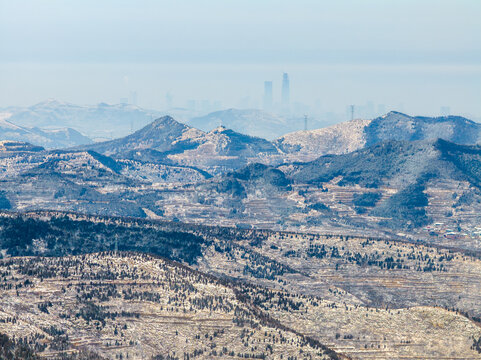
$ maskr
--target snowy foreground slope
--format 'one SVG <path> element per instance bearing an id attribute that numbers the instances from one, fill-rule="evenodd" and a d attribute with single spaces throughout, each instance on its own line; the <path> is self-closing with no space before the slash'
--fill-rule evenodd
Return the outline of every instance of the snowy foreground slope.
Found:
<path id="1" fill-rule="evenodd" d="M 476 256 L 424 244 L 372 238 L 247 230 L 128 218 L 99 217 L 52 211 L 40 211 L 24 214 L 0 213 L 0 247 L 5 258 L 0 260 L 1 285 L 0 290 L 0 332 L 37 352 L 43 358 L 91 359 L 268 359 L 477 359 L 481 350 L 480 304 L 481 262 Z"/>

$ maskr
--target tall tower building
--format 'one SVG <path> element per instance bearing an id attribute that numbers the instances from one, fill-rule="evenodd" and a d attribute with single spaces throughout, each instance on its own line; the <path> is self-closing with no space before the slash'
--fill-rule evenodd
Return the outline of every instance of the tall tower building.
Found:
<path id="1" fill-rule="evenodd" d="M 264 95 L 263 104 L 264 110 L 269 111 L 273 110 L 272 109 L 273 103 L 273 95 L 272 88 L 273 90 L 273 85 L 272 81 L 265 81 L 264 84 Z"/>
<path id="2" fill-rule="evenodd" d="M 289 111 L 290 95 L 289 77 L 287 73 L 283 73 L 282 90 L 282 110 L 285 111 Z"/>

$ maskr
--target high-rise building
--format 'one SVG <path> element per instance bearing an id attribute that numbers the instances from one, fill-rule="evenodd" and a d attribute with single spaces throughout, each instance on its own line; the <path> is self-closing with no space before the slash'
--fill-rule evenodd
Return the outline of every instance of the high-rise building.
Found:
<path id="1" fill-rule="evenodd" d="M 281 96 L 282 102 L 282 107 L 283 111 L 289 111 L 290 95 L 290 91 L 289 78 L 287 73 L 283 73 L 282 88 L 282 98 Z"/>
<path id="2" fill-rule="evenodd" d="M 273 103 L 273 93 L 272 88 L 273 90 L 273 85 L 272 81 L 265 81 L 264 84 L 264 95 L 263 104 L 264 110 L 269 111 L 273 110 L 272 109 Z"/>

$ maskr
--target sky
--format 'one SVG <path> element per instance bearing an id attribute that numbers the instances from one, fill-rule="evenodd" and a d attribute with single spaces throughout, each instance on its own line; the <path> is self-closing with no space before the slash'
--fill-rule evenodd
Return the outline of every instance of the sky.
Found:
<path id="1" fill-rule="evenodd" d="M 291 82 L 291 100 L 323 111 L 343 113 L 349 104 L 384 104 L 387 110 L 400 110 L 415 115 L 439 115 L 441 106 L 448 106 L 452 114 L 463 114 L 481 121 L 481 0 L 339 0 L 335 1 L 281 0 L 178 0 L 174 1 L 160 0 L 0 0 L 0 107 L 32 105 L 49 98 L 80 104 L 116 103 L 136 92 L 139 106 L 161 110 L 167 106 L 166 93 L 171 95 L 174 106 L 185 106 L 188 100 L 218 102 L 224 107 L 262 107 L 263 81 L 272 79 L 274 88 L 274 101 L 280 101 L 282 73 L 288 72 Z"/>

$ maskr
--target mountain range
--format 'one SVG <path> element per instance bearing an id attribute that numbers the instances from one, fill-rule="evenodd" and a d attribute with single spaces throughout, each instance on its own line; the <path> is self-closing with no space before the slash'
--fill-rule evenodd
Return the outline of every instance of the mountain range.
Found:
<path id="1" fill-rule="evenodd" d="M 79 148 L 92 150 L 116 158 L 125 158 L 146 161 L 153 161 L 167 164 L 197 167 L 215 174 L 230 169 L 235 169 L 243 166 L 253 159 L 259 159 L 263 157 L 278 154 L 278 149 L 270 142 L 264 139 L 245 135 L 220 126 L 208 132 L 205 132 L 178 122 L 169 116 L 164 116 L 132 134 L 120 139 L 88 145 Z"/>
<path id="2" fill-rule="evenodd" d="M 41 129 L 37 127 L 30 128 L 17 125 L 7 120 L 0 116 L 0 140 L 19 141 L 32 143 L 36 145 L 52 149 L 59 148 L 63 148 L 92 143 L 92 140 L 71 128 L 49 129 Z"/>
<path id="3" fill-rule="evenodd" d="M 257 109 L 227 109 L 196 117 L 194 112 L 185 113 L 178 109 L 172 109 L 171 113 L 184 124 L 208 133 L 221 126 L 243 134 L 268 139 L 283 153 L 294 155 L 304 160 L 312 160 L 317 156 L 329 153 L 345 153 L 386 140 L 415 140 L 440 138 L 462 144 L 474 144 L 479 142 L 480 136 L 479 124 L 458 116 L 432 117 L 412 116 L 393 111 L 383 116 L 370 120 L 359 119 L 313 130 L 295 131 L 304 126 L 304 120 L 275 115 Z M 104 103 L 82 106 L 50 99 L 29 107 L 10 107 L 1 109 L 0 118 L 9 122 L 2 125 L 6 127 L 19 126 L 31 132 L 29 136 L 7 138 L 0 132 L 0 139 L 26 141 L 49 148 L 72 146 L 90 142 L 89 139 L 79 137 L 75 130 L 97 141 L 125 136 L 149 124 L 163 113 L 159 111 L 147 110 L 128 104 L 116 104 L 112 105 Z M 323 125 L 314 119 L 310 119 L 310 127 L 318 127 Z M 55 137 L 63 137 L 67 140 L 56 143 Z M 71 128 L 62 132 L 54 129 Z"/>
<path id="4" fill-rule="evenodd" d="M 440 138 L 460 144 L 471 145 L 481 142 L 481 125 L 461 117 L 454 116 L 435 118 L 413 117 L 397 112 L 391 112 L 383 116 L 372 120 L 356 120 L 316 130 L 296 132 L 285 135 L 271 142 L 262 138 L 245 135 L 221 126 L 206 132 L 176 121 L 171 116 L 164 116 L 127 137 L 80 147 L 119 158 L 128 158 L 197 167 L 215 174 L 244 166 L 251 162 L 259 162 L 272 165 L 287 161 L 309 161 L 325 154 L 344 154 L 390 140 L 400 141 L 433 140 Z"/>
<path id="5" fill-rule="evenodd" d="M 61 102 L 53 99 L 50 99 L 28 107 L 10 107 L 2 109 L 2 117 L 14 124 L 29 128 L 40 128 L 44 129 L 57 128 L 73 128 L 85 135 L 94 140 L 120 137 L 131 133 L 133 129 L 138 129 L 150 123 L 154 119 L 158 117 L 161 113 L 157 111 L 143 109 L 134 105 L 126 104 L 118 104 L 112 105 L 104 103 L 100 103 L 96 105 L 78 105 L 65 102 Z"/>
<path id="6" fill-rule="evenodd" d="M 359 120 L 312 132 L 294 133 L 273 141 L 247 135 L 220 126 L 205 132 L 164 116 L 128 136 L 113 140 L 55 150 L 20 141 L 4 140 L 0 144 L 0 358 L 125 359 L 189 359 L 236 358 L 317 359 L 478 358 L 481 353 L 481 260 L 481 150 L 478 124 L 459 117 L 421 118 L 392 112 L 374 120 Z"/>
<path id="7" fill-rule="evenodd" d="M 1 156 L 0 173 L 4 183 L 3 203 L 14 210 L 49 208 L 103 214 L 114 214 L 208 223 L 212 222 L 232 226 L 263 227 L 281 230 L 304 228 L 319 231 L 348 231 L 383 236 L 392 236 L 408 230 L 412 236 L 421 236 L 436 242 L 443 241 L 445 234 L 455 237 L 457 246 L 466 247 L 476 246 L 476 222 L 481 221 L 480 150 L 478 146 L 458 144 L 437 138 L 447 129 L 444 137 L 465 144 L 477 143 L 479 125 L 466 119 L 457 117 L 437 118 L 412 117 L 392 112 L 383 117 L 369 121 L 354 121 L 335 126 L 318 132 L 317 147 L 288 148 L 279 140 L 273 142 L 260 138 L 249 136 L 221 127 L 205 132 L 178 122 L 169 116 L 162 117 L 134 133 L 123 138 L 76 147 L 62 151 L 40 151 L 27 145 L 6 146 Z M 434 229 L 432 224 L 443 223 Z"/>

